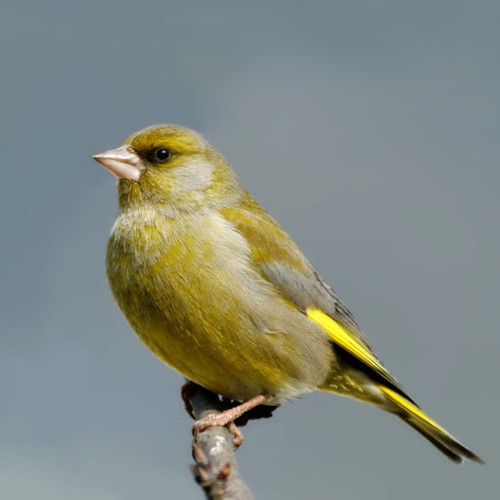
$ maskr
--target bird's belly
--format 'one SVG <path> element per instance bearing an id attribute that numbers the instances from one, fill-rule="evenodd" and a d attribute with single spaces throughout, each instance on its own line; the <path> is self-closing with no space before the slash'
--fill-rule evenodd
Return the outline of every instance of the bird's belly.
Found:
<path id="1" fill-rule="evenodd" d="M 187 299 L 185 294 L 163 282 L 164 293 L 161 305 L 157 303 L 156 296 L 136 287 L 128 295 L 128 301 L 117 300 L 124 314 L 138 336 L 156 356 L 188 379 L 231 399 L 246 400 L 258 394 L 278 394 L 288 385 L 293 386 L 289 379 L 294 370 L 285 355 L 280 356 L 281 349 L 252 326 L 246 316 L 238 311 L 238 306 L 220 297 L 218 303 L 202 304 L 203 298 L 195 302 Z M 206 294 L 214 293 L 217 297 L 217 291 L 212 288 Z M 256 341 L 257 334 L 264 337 Z M 302 387 L 297 393 L 303 392 Z"/>

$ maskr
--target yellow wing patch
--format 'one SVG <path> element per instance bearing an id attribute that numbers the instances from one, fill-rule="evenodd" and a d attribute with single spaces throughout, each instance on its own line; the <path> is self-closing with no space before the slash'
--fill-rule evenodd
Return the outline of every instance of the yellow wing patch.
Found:
<path id="1" fill-rule="evenodd" d="M 371 351 L 361 342 L 346 328 L 329 316 L 320 310 L 315 308 L 307 308 L 306 312 L 308 317 L 318 325 L 326 332 L 333 342 L 359 360 L 397 388 L 399 388 L 398 383 Z"/>

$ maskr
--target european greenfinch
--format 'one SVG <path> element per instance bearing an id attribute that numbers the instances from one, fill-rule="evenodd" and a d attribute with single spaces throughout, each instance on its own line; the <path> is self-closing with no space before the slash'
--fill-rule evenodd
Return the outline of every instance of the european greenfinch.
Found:
<path id="1" fill-rule="evenodd" d="M 413 427 L 453 461 L 460 463 L 465 458 L 482 463 L 481 459 L 453 437 L 423 412 L 378 359 L 351 313 L 333 290 L 324 282 L 289 236 L 242 187 L 227 160 L 198 133 L 177 125 L 156 125 L 133 134 L 118 148 L 98 154 L 93 157 L 118 178 L 119 215 L 112 229 L 107 248 L 107 274 L 114 298 L 130 325 L 155 355 L 188 379 L 207 389 L 242 404 L 215 416 L 210 416 L 195 423 L 195 431 L 214 425 L 228 425 L 246 411 L 261 404 L 274 406 L 316 389 L 354 398 L 393 413 Z"/>

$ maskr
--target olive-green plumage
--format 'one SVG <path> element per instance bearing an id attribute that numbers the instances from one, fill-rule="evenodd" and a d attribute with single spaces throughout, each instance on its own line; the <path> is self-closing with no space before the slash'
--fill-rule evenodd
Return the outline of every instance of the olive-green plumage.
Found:
<path id="1" fill-rule="evenodd" d="M 395 413 L 408 422 L 455 461 L 480 459 L 448 434 L 417 407 L 375 356 L 352 315 L 332 290 L 321 279 L 292 240 L 241 186 L 226 160 L 197 133 L 179 126 L 164 125 L 147 128 L 129 137 L 120 148 L 94 157 L 119 178 L 118 190 L 120 214 L 112 230 L 107 249 L 107 274 L 116 301 L 135 332 L 158 357 L 190 380 L 231 399 L 243 401 L 264 394 L 268 404 L 276 404 L 313 390 L 325 390 L 356 398 Z"/>

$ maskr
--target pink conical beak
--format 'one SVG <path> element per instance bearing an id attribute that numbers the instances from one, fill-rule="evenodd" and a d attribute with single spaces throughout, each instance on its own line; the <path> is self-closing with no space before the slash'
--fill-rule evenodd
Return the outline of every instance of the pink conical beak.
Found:
<path id="1" fill-rule="evenodd" d="M 113 174 L 117 179 L 129 179 L 137 181 L 140 177 L 141 171 L 143 168 L 141 160 L 137 154 L 129 149 L 126 145 L 118 148 L 100 153 L 93 156 L 93 158 L 101 164 Z"/>

